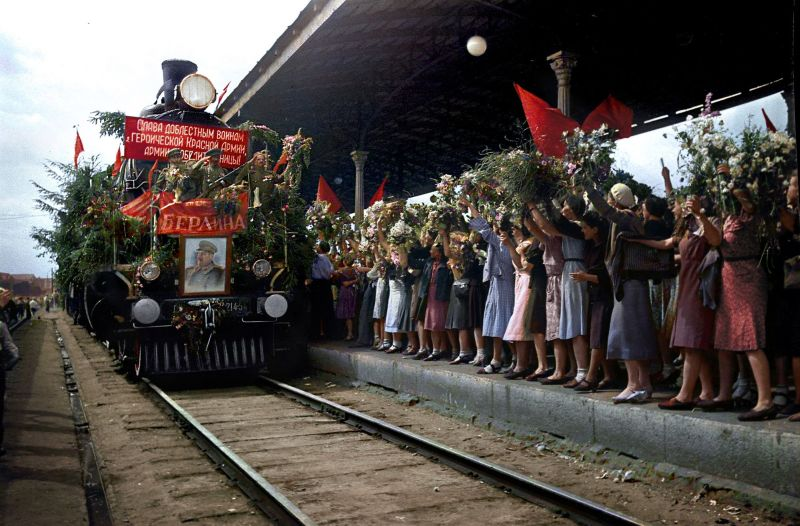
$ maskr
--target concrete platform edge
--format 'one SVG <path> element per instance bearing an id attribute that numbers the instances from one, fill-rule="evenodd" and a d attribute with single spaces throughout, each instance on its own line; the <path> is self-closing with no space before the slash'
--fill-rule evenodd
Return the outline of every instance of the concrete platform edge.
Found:
<path id="1" fill-rule="evenodd" d="M 700 481 L 719 488 L 724 488 L 800 511 L 800 434 L 763 429 L 763 424 L 734 424 L 694 417 L 689 414 L 662 411 L 646 406 L 618 405 L 569 392 L 563 392 L 526 382 L 510 382 L 497 377 L 487 378 L 472 374 L 472 369 L 461 372 L 435 365 L 430 366 L 369 352 L 335 350 L 316 346 L 309 348 L 309 363 L 312 368 L 436 402 L 463 414 L 473 414 L 476 420 L 522 436 L 545 433 L 587 445 L 599 444 L 612 450 L 659 465 L 674 476 Z"/>

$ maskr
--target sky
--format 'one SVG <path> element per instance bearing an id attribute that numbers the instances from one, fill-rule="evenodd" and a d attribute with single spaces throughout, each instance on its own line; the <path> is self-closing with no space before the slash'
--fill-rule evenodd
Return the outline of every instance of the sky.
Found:
<path id="1" fill-rule="evenodd" d="M 43 165 L 46 161 L 71 162 L 77 124 L 85 149 L 84 156 L 99 155 L 101 163 L 112 164 L 119 144 L 115 139 L 99 137 L 98 128 L 88 121 L 93 111 L 121 111 L 134 116 L 153 101 L 162 82 L 161 61 L 174 58 L 192 60 L 220 91 L 230 81 L 229 94 L 306 6 L 309 0 L 268 0 L 256 3 L 237 0 L 217 1 L 194 0 L 187 6 L 199 16 L 180 18 L 180 4 L 147 0 L 126 4 L 104 1 L 59 2 L 32 0 L 7 4 L 0 20 L 0 272 L 34 274 L 46 278 L 54 266 L 48 257 L 40 258 L 30 234 L 32 226 L 50 226 L 50 219 L 34 207 L 38 194 L 30 180 L 55 190 L 55 183 L 47 178 Z"/>
<path id="2" fill-rule="evenodd" d="M 308 0 L 269 0 L 257 4 L 236 0 L 221 3 L 196 0 L 190 4 L 194 12 L 203 14 L 192 21 L 178 17 L 179 5 L 147 0 L 125 6 L 103 1 L 56 2 L 30 1 L 9 3 L 0 22 L 0 272 L 49 275 L 54 265 L 47 257 L 36 257 L 39 251 L 30 236 L 32 226 L 50 227 L 50 219 L 34 206 L 38 194 L 31 181 L 55 190 L 55 183 L 47 178 L 43 165 L 48 161 L 71 162 L 77 125 L 86 151 L 83 156 L 98 155 L 101 163 L 112 164 L 119 143 L 115 139 L 99 137 L 97 127 L 87 121 L 93 111 L 121 111 L 128 115 L 138 115 L 143 107 L 152 103 L 162 82 L 161 61 L 173 58 L 188 59 L 199 65 L 199 72 L 210 78 L 219 91 L 230 81 L 229 93 L 296 18 Z M 631 137 L 619 142 L 615 164 L 662 192 L 659 157 L 674 171 L 678 151 L 672 128 Z M 774 95 L 722 113 L 729 130 L 737 132 L 751 113 L 761 126 L 760 107 L 764 107 L 779 130 L 787 126 L 786 106 L 780 95 Z"/>

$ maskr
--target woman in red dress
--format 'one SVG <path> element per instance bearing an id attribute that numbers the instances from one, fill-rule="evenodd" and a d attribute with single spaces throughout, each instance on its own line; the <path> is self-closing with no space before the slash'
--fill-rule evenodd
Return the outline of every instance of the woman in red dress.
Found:
<path id="1" fill-rule="evenodd" d="M 699 204 L 695 203 L 692 212 L 699 219 L 712 246 L 718 246 L 723 259 L 721 293 L 716 315 L 714 347 L 719 351 L 720 377 L 720 390 L 718 396 L 711 401 L 698 403 L 699 407 L 715 409 L 719 408 L 726 409 L 732 407 L 732 391 L 734 364 L 734 352 L 746 352 L 757 386 L 758 399 L 754 409 L 738 416 L 742 421 L 771 419 L 777 415 L 778 409 L 772 402 L 769 365 L 764 350 L 766 343 L 766 321 L 767 287 L 766 274 L 759 264 L 761 249 L 759 230 L 762 222 L 756 214 L 756 209 L 747 190 L 734 190 L 733 194 L 736 198 L 741 209 L 739 215 L 731 215 L 726 218 L 721 231 L 699 209 Z"/>

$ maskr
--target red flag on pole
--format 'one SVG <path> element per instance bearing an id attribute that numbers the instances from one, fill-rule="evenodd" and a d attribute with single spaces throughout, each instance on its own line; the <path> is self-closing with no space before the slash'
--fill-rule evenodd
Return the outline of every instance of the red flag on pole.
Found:
<path id="1" fill-rule="evenodd" d="M 148 173 L 148 189 L 152 189 L 153 183 L 152 179 L 155 171 L 159 163 L 158 161 L 155 161 L 152 166 Z"/>
<path id="2" fill-rule="evenodd" d="M 341 203 L 335 193 L 322 176 L 320 176 L 318 186 L 316 201 L 325 201 L 329 203 L 329 211 L 332 215 L 342 208 Z"/>
<path id="3" fill-rule="evenodd" d="M 761 109 L 765 122 L 766 128 L 771 132 L 775 132 L 778 130 L 777 129 L 769 118 L 764 109 L 764 108 Z"/>
<path id="4" fill-rule="evenodd" d="M 115 161 L 112 169 L 111 176 L 111 177 L 115 177 L 119 172 L 121 168 L 122 164 L 122 160 L 121 151 L 119 147 L 118 148 L 118 152 L 117 150 Z"/>
<path id="5" fill-rule="evenodd" d="M 577 122 L 564 115 L 559 109 L 551 107 L 543 100 L 525 90 L 515 83 L 514 87 L 518 94 L 532 135 L 537 148 L 544 154 L 557 157 L 563 157 L 566 146 L 562 138 L 563 132 L 570 132 L 580 126 Z"/>
<path id="6" fill-rule="evenodd" d="M 632 132 L 633 114 L 633 110 L 610 95 L 588 115 L 584 121 L 582 127 L 583 131 L 588 132 L 600 128 L 604 123 L 611 129 L 618 130 L 617 139 L 626 138 L 631 136 Z"/>
<path id="7" fill-rule="evenodd" d="M 216 106 L 218 108 L 226 93 L 230 84 L 230 80 L 225 86 L 222 91 L 218 98 Z"/>
<path id="8" fill-rule="evenodd" d="M 384 191 L 385 184 L 388 178 L 386 176 L 370 200 L 368 206 L 372 206 L 376 202 L 383 199 Z"/>
<path id="9" fill-rule="evenodd" d="M 78 159 L 80 154 L 84 151 L 84 147 L 78 131 L 76 129 L 76 137 L 74 151 L 74 165 L 76 170 L 78 167 Z"/>

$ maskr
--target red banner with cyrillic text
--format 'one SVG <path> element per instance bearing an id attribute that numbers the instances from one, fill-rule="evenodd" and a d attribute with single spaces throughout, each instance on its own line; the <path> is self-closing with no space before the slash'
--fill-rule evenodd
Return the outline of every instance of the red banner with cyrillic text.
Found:
<path id="1" fill-rule="evenodd" d="M 183 161 L 199 160 L 209 149 L 218 148 L 223 151 L 219 162 L 223 167 L 230 168 L 238 167 L 246 161 L 249 138 L 249 132 L 241 130 L 219 127 L 173 122 L 125 116 L 125 157 L 129 159 L 144 160 L 167 160 L 167 152 L 174 148 L 180 148 L 183 152 Z"/>
<path id="2" fill-rule="evenodd" d="M 159 197 L 160 212 L 157 225 L 157 234 L 206 234 L 211 235 L 235 233 L 244 230 L 247 224 L 247 213 L 249 202 L 248 192 L 243 192 L 238 195 L 238 211 L 232 215 L 218 213 L 214 206 L 214 200 L 202 198 L 183 202 L 174 202 L 174 195 L 170 192 L 162 192 Z"/>

